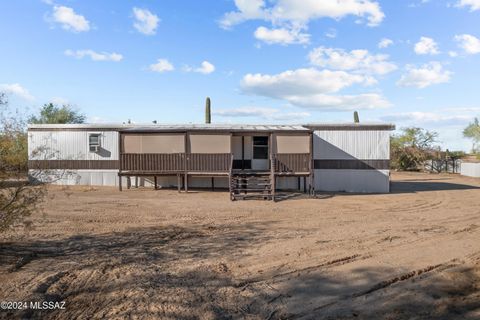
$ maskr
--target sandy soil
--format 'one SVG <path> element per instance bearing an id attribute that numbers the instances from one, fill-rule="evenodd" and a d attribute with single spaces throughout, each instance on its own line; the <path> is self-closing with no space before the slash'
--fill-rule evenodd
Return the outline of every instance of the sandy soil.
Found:
<path id="1" fill-rule="evenodd" d="M 44 214 L 31 217 L 33 230 L 10 232 L 0 236 L 0 300 L 21 301 L 66 301 L 66 310 L 0 312 L 0 318 L 87 319 L 158 319 L 430 319 L 480 319 L 480 180 L 452 175 L 402 174 L 392 173 L 392 194 L 378 195 L 320 195 L 317 199 L 295 198 L 275 203 L 264 201 L 230 201 L 226 192 L 193 192 L 182 194 L 169 190 L 138 189 L 119 192 L 113 188 L 51 188 Z"/>

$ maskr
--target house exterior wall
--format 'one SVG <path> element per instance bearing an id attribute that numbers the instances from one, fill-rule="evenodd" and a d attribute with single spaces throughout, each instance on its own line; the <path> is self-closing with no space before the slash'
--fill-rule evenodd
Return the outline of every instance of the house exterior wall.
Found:
<path id="1" fill-rule="evenodd" d="M 465 162 L 461 163 L 461 175 L 480 178 L 480 163 L 468 163 Z"/>
<path id="2" fill-rule="evenodd" d="M 390 148 L 389 143 L 390 131 L 384 130 L 314 130 L 313 138 L 314 176 L 314 187 L 318 191 L 375 192 L 389 192 L 389 172 L 388 168 Z M 94 162 L 94 167 L 101 163 L 118 161 L 119 133 L 114 130 L 57 130 L 29 130 L 28 135 L 29 160 L 78 160 Z M 74 170 L 52 170 L 53 183 L 108 186 L 118 186 L 118 169 L 106 166 L 103 170 L 80 167 Z M 235 160 L 241 159 L 241 136 L 233 136 L 223 134 L 189 134 L 190 139 L 187 151 L 206 153 L 230 153 L 232 149 Z M 184 150 L 184 134 L 170 134 L 155 135 L 147 142 L 149 151 L 170 152 Z M 307 151 L 307 135 L 278 134 L 274 142 L 276 152 L 301 153 Z M 298 179 L 293 177 L 282 177 L 277 180 L 279 189 L 298 189 Z M 101 149 L 97 152 L 89 152 L 88 137 L 90 133 L 99 133 L 101 138 Z M 211 188 L 211 178 L 189 177 L 189 186 Z M 252 160 L 252 136 L 247 134 L 244 138 L 244 160 Z M 168 187 L 176 187 L 177 177 L 159 177 L 159 184 Z M 215 186 L 219 188 L 229 186 L 225 178 L 215 177 Z M 138 178 L 146 185 L 151 185 L 151 178 Z M 31 167 L 31 176 L 37 176 L 39 171 Z M 155 145 L 167 142 L 167 147 L 163 146 L 159 150 Z M 132 141 L 132 150 L 135 150 L 135 141 Z M 125 176 L 122 184 L 127 185 Z M 462 166 L 462 172 L 467 169 Z M 232 146 L 229 145 L 232 138 Z M 59 175 L 62 179 L 56 179 Z M 303 179 L 300 186 L 303 187 Z"/>
<path id="3" fill-rule="evenodd" d="M 65 130 L 37 131 L 28 131 L 28 146 L 29 160 L 54 160 L 58 161 L 62 160 L 81 161 L 82 163 L 100 167 L 104 164 L 110 164 L 116 160 L 118 161 L 118 139 L 119 135 L 117 131 L 98 131 L 94 130 L 70 131 Z M 31 178 L 54 184 L 71 185 L 87 185 L 110 186 L 118 185 L 118 170 L 114 169 L 90 170 L 55 169 L 44 171 L 37 170 L 35 165 L 30 166 L 29 174 Z M 100 134 L 100 143 L 101 147 L 98 152 L 90 152 L 89 147 L 89 133 Z"/>
<path id="4" fill-rule="evenodd" d="M 390 132 L 385 130 L 315 130 L 313 137 L 314 177 L 315 191 L 373 193 L 389 193 Z"/>
<path id="5" fill-rule="evenodd" d="M 59 160 L 118 160 L 118 140 L 119 134 L 115 131 L 64 131 L 57 130 L 53 131 L 28 131 L 28 151 L 30 160 L 54 159 Z M 88 138 L 90 133 L 100 133 L 101 148 L 98 152 L 89 152 L 89 142 Z"/>

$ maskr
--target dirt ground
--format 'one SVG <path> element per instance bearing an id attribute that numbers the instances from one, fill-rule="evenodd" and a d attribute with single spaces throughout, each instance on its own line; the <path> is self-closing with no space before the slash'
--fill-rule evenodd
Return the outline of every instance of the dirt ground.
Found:
<path id="1" fill-rule="evenodd" d="M 480 179 L 448 175 L 392 173 L 392 194 L 379 195 L 320 194 L 316 199 L 298 197 L 275 203 L 264 201 L 230 201 L 227 192 L 194 191 L 186 194 L 170 190 L 137 189 L 119 192 L 114 188 L 71 187 L 66 189 L 51 186 L 44 212 L 31 217 L 32 229 L 27 232 L 20 230 L 0 235 L 0 301 L 65 301 L 66 310 L 42 310 L 0 311 L 0 318 L 85 319 L 430 319 L 480 319 Z"/>

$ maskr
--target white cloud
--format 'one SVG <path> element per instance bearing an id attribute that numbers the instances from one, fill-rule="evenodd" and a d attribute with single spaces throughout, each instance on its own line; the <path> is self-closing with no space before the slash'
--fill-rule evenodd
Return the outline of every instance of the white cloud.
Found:
<path id="1" fill-rule="evenodd" d="M 224 28 L 228 28 L 247 20 L 256 19 L 267 19 L 266 11 L 264 13 L 264 7 L 265 5 L 264 0 L 235 0 L 235 4 L 238 11 L 227 12 L 221 20 L 220 25 Z"/>
<path id="2" fill-rule="evenodd" d="M 275 0 L 271 1 L 259 0 L 234 0 L 237 10 L 226 13 L 220 21 L 220 26 L 227 29 L 233 26 L 248 20 L 261 20 L 270 22 L 273 25 L 271 29 L 264 27 L 259 28 L 255 33 L 255 37 L 268 43 L 293 44 L 297 44 L 308 43 L 310 35 L 301 31 L 308 30 L 308 24 L 311 20 L 325 18 L 330 18 L 338 20 L 346 16 L 352 15 L 361 18 L 357 22 L 364 18 L 369 26 L 377 26 L 382 22 L 385 16 L 377 2 L 369 0 L 325 0 L 321 1 L 315 0 Z"/>
<path id="3" fill-rule="evenodd" d="M 271 98 L 285 100 L 296 106 L 311 108 L 319 108 L 327 110 L 349 110 L 353 108 L 361 109 L 385 107 L 389 105 L 388 101 L 377 94 L 345 95 L 330 95 L 354 84 L 369 84 L 370 78 L 361 75 L 348 73 L 344 71 L 317 70 L 313 68 L 305 69 L 290 70 L 275 75 L 249 74 L 245 75 L 241 83 L 241 88 L 243 92 Z"/>
<path id="4" fill-rule="evenodd" d="M 171 71 L 175 70 L 174 69 L 174 66 L 166 59 L 159 59 L 158 58 L 157 63 L 149 65 L 149 70 L 160 73 Z"/>
<path id="5" fill-rule="evenodd" d="M 195 72 L 205 74 L 209 74 L 214 72 L 215 70 L 215 66 L 211 63 L 207 61 L 203 61 L 201 64 L 201 66 L 197 68 L 195 68 L 188 66 L 186 66 L 182 69 L 186 72 Z"/>
<path id="6" fill-rule="evenodd" d="M 267 7 L 265 1 L 261 0 L 235 0 L 237 11 L 226 13 L 220 23 L 224 27 L 229 27 L 247 20 L 259 19 L 271 21 L 277 24 L 285 22 L 296 25 L 308 23 L 310 20 L 329 17 L 337 20 L 346 16 L 351 15 L 367 19 L 367 24 L 371 26 L 375 26 L 381 23 L 385 16 L 377 2 L 366 0 L 345 0 L 341 1 L 335 0 L 326 0 L 322 1 L 312 0 L 305 0 L 301 1 L 295 0 L 281 0 L 273 1 L 273 6 Z"/>
<path id="7" fill-rule="evenodd" d="M 438 46 L 434 39 L 427 37 L 421 37 L 419 41 L 415 45 L 414 50 L 416 54 L 421 55 L 425 55 L 429 54 L 431 55 L 435 55 L 439 53 Z"/>
<path id="8" fill-rule="evenodd" d="M 471 11 L 480 10 L 480 0 L 461 0 L 459 1 L 458 1 L 457 5 L 461 7 L 470 7 L 470 9 Z"/>
<path id="9" fill-rule="evenodd" d="M 411 65 L 407 65 L 407 73 L 403 75 L 397 83 L 397 85 L 404 87 L 408 87 L 425 88 L 435 84 L 446 83 L 450 81 L 450 77 L 452 74 L 452 72 L 444 70 L 442 65 L 438 62 L 431 62 L 418 68 Z"/>
<path id="10" fill-rule="evenodd" d="M 379 94 L 373 93 L 365 93 L 367 94 L 353 95 L 331 95 L 323 94 L 299 96 L 295 96 L 289 97 L 288 101 L 293 104 L 301 107 L 319 109 L 337 111 L 346 111 L 362 109 L 372 109 L 385 108 L 391 106 L 390 102 Z"/>
<path id="11" fill-rule="evenodd" d="M 158 26 L 160 20 L 158 16 L 146 9 L 142 9 L 135 7 L 133 9 L 133 13 L 135 20 L 134 24 L 134 28 L 141 33 L 147 35 L 154 35 Z"/>
<path id="12" fill-rule="evenodd" d="M 472 119 L 472 116 L 466 115 L 456 115 L 428 112 L 406 112 L 404 113 L 396 113 L 383 116 L 381 120 L 385 121 L 400 122 L 406 122 L 412 124 L 424 124 L 447 125 L 452 125 L 465 124 Z"/>
<path id="13" fill-rule="evenodd" d="M 394 44 L 393 40 L 387 38 L 383 38 L 378 44 L 378 48 L 382 49 L 385 48 L 386 48 Z"/>
<path id="14" fill-rule="evenodd" d="M 446 108 L 442 109 L 442 111 L 447 112 L 460 112 L 475 113 L 480 112 L 480 107 L 456 107 L 454 108 Z"/>
<path id="15" fill-rule="evenodd" d="M 310 34 L 302 33 L 299 28 L 298 30 L 283 28 L 270 29 L 262 26 L 258 27 L 254 33 L 255 38 L 264 42 L 268 44 L 279 44 L 283 45 L 294 44 L 304 44 L 309 43 L 310 38 Z"/>
<path id="16" fill-rule="evenodd" d="M 53 12 L 52 17 L 54 22 L 60 23 L 63 29 L 75 32 L 84 32 L 90 30 L 90 24 L 88 20 L 83 16 L 78 14 L 71 8 L 63 6 L 53 6 Z"/>
<path id="17" fill-rule="evenodd" d="M 91 60 L 96 61 L 111 61 L 118 62 L 122 60 L 123 56 L 120 54 L 116 53 L 98 52 L 89 49 L 87 50 L 67 50 L 63 53 L 67 56 L 76 57 L 74 58 L 81 59 L 87 56 L 90 57 Z"/>
<path id="18" fill-rule="evenodd" d="M 259 118 L 269 120 L 291 120 L 293 121 L 306 118 L 310 116 L 310 113 L 306 112 L 282 112 L 277 109 L 271 108 L 255 107 L 247 106 L 238 108 L 223 110 L 214 111 L 213 114 L 221 117 L 242 118 Z"/>
<path id="19" fill-rule="evenodd" d="M 389 56 L 384 54 L 378 54 L 374 55 L 370 54 L 368 50 L 354 50 L 347 52 L 342 49 L 320 47 L 312 50 L 309 54 L 309 59 L 312 64 L 321 67 L 327 67 L 339 70 L 351 70 L 364 73 L 383 75 L 391 72 L 397 69 L 396 65 L 388 61 Z"/>
<path id="20" fill-rule="evenodd" d="M 332 28 L 330 28 L 326 33 L 325 31 L 325 36 L 329 38 L 333 39 L 337 37 L 337 30 Z"/>
<path id="21" fill-rule="evenodd" d="M 449 50 L 448 55 L 453 58 L 458 56 L 458 53 L 455 51 L 450 51 Z"/>
<path id="22" fill-rule="evenodd" d="M 365 77 L 348 73 L 343 71 L 334 71 L 324 70 L 320 71 L 313 68 L 305 69 L 289 70 L 275 75 L 259 74 L 249 74 L 245 75 L 242 81 L 241 86 L 244 92 L 277 98 L 283 98 L 292 95 L 301 95 L 305 94 L 309 95 L 319 93 L 330 93 L 337 92 L 342 89 L 356 83 L 363 83 L 366 81 Z"/>
<path id="23" fill-rule="evenodd" d="M 465 34 L 461 35 L 457 35 L 455 36 L 455 40 L 459 43 L 459 47 L 460 47 L 468 54 L 476 54 L 480 53 L 480 39 L 479 39 L 474 36 L 468 34 Z"/>
<path id="24" fill-rule="evenodd" d="M 12 94 L 20 97 L 25 100 L 29 101 L 33 101 L 35 98 L 30 94 L 28 90 L 17 83 L 12 83 L 14 84 L 0 84 L 0 92 L 3 92 L 8 94 Z"/>

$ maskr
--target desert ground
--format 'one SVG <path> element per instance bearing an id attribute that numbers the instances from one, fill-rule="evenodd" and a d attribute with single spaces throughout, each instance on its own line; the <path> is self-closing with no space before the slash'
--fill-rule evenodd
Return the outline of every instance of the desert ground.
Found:
<path id="1" fill-rule="evenodd" d="M 0 311 L 0 318 L 49 319 L 370 319 L 480 319 L 480 179 L 443 174 L 392 173 L 392 193 L 374 195 L 320 194 L 314 199 L 299 196 L 275 203 L 256 200 L 231 202 L 226 192 L 194 191 L 179 194 L 174 190 L 133 189 L 122 192 L 106 187 L 51 187 L 43 210 L 30 217 L 30 230 L 18 229 L 0 235 L 0 301 L 65 301 L 66 310 L 42 310 Z"/>

